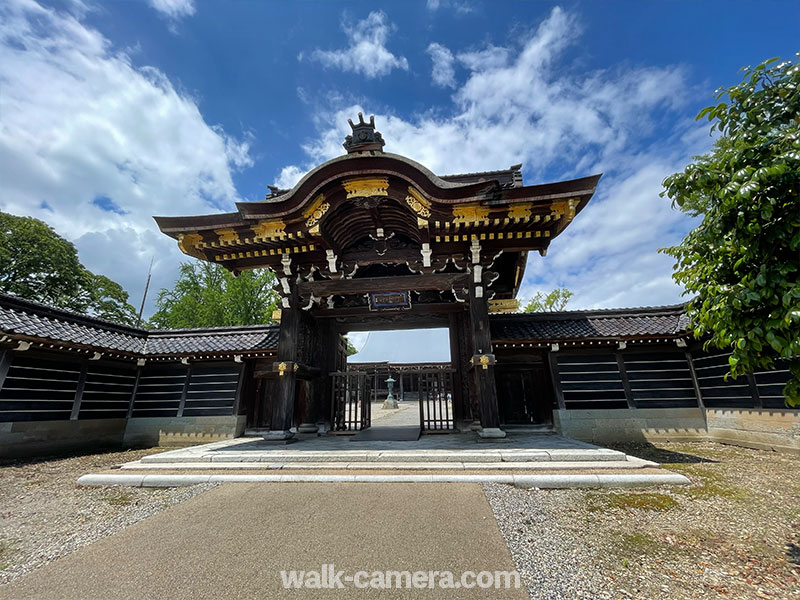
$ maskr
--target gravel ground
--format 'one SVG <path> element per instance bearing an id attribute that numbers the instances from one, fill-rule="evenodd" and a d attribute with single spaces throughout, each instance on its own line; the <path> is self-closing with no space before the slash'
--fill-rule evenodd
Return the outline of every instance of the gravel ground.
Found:
<path id="1" fill-rule="evenodd" d="M 0 465 L 0 586 L 44 564 L 74 551 L 84 545 L 111 534 L 215 486 L 211 484 L 169 489 L 113 488 L 82 488 L 75 485 L 77 477 L 164 450 L 154 449 L 112 452 L 36 460 L 3 461 Z"/>
<path id="2" fill-rule="evenodd" d="M 485 485 L 485 492 L 532 598 L 653 599 L 800 599 L 800 458 L 704 442 L 627 445 L 614 447 L 633 455 L 663 463 L 666 468 L 688 475 L 693 485 L 641 490 L 523 490 L 501 485 Z"/>

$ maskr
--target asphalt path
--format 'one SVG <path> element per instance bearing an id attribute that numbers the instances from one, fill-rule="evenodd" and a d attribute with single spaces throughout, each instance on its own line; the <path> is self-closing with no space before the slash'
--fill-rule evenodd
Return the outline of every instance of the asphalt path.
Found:
<path id="1" fill-rule="evenodd" d="M 514 571 L 514 565 L 480 484 L 399 484 L 229 483 L 195 497 L 51 563 L 0 589 L 0 598 L 53 600 L 222 599 L 341 598 L 528 598 L 524 588 L 481 588 L 492 580 L 479 572 Z M 303 571 L 302 580 L 321 587 L 285 588 L 281 571 Z M 354 583 L 392 586 L 358 588 Z M 346 578 L 355 577 L 359 580 L 351 584 Z"/>

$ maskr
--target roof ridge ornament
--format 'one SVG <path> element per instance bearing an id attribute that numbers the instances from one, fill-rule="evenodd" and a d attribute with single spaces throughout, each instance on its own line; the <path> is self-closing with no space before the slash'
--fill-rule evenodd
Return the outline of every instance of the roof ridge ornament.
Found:
<path id="1" fill-rule="evenodd" d="M 380 133 L 375 130 L 375 124 L 374 115 L 370 116 L 369 122 L 364 122 L 363 115 L 360 111 L 358 114 L 359 122 L 354 124 L 351 118 L 347 120 L 352 130 L 352 135 L 346 136 L 343 146 L 347 151 L 348 154 L 367 151 L 374 151 L 383 152 L 383 147 L 385 143 Z"/>

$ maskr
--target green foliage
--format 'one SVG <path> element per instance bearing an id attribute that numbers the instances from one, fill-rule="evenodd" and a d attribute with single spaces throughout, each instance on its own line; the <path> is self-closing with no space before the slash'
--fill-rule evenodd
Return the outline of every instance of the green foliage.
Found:
<path id="1" fill-rule="evenodd" d="M 44 222 L 31 217 L 21 217 L 0 212 L 0 291 L 55 307 L 62 308 L 124 324 L 134 325 L 136 321 L 136 310 L 128 302 L 128 295 L 119 284 L 101 275 L 97 275 L 87 270 L 79 261 L 77 251 L 73 244 L 60 236 Z"/>
<path id="2" fill-rule="evenodd" d="M 786 361 L 793 376 L 783 391 L 791 405 L 800 404 L 800 206 L 800 66 L 791 62 L 776 63 L 776 58 L 752 68 L 746 68 L 742 83 L 716 92 L 719 103 L 703 110 L 698 116 L 714 121 L 711 129 L 721 134 L 712 151 L 664 181 L 665 195 L 672 199 L 673 207 L 704 220 L 677 246 L 661 250 L 676 258 L 674 279 L 696 298 L 687 306 L 692 328 L 697 337 L 707 338 L 706 346 L 732 351 L 729 373 L 735 377 L 758 370 L 773 368 L 777 359 Z"/>
<path id="3" fill-rule="evenodd" d="M 573 294 L 572 292 L 565 288 L 558 288 L 545 295 L 543 292 L 538 292 L 529 300 L 528 304 L 524 307 L 523 312 L 527 313 L 536 312 L 542 312 L 563 311 Z"/>
<path id="4" fill-rule="evenodd" d="M 345 336 L 345 340 L 347 345 L 347 356 L 355 355 L 358 351 L 352 343 L 347 336 Z"/>
<path id="5" fill-rule="evenodd" d="M 263 269 L 245 271 L 235 277 L 221 266 L 203 261 L 181 264 L 179 278 L 172 289 L 160 289 L 156 303 L 156 310 L 149 323 L 151 327 L 167 329 L 247 325 L 262 324 L 272 322 L 272 313 L 276 307 L 278 296 L 272 288 L 275 284 L 275 277 L 270 271 Z"/>

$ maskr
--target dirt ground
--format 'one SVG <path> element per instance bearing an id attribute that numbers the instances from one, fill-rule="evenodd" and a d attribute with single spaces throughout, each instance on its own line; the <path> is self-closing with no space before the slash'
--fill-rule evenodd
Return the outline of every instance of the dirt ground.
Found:
<path id="1" fill-rule="evenodd" d="M 575 562 L 571 577 L 580 584 L 580 598 L 695 599 L 800 599 L 800 457 L 709 443 L 661 443 L 613 446 L 632 455 L 663 463 L 666 468 L 688 475 L 693 485 L 641 490 L 524 490 L 495 485 L 506 509 L 501 519 L 495 502 L 495 513 L 515 557 L 528 562 L 527 569 L 551 577 L 567 577 L 556 565 L 568 561 Z M 35 568 L 213 487 L 208 485 L 169 489 L 112 488 L 79 488 L 75 478 L 89 472 L 98 472 L 164 449 L 152 449 L 0 463 L 0 585 Z M 543 595 L 544 588 L 531 586 L 533 597 L 566 597 L 556 591 Z M 539 529 L 532 529 L 532 515 L 541 516 Z"/>
<path id="2" fill-rule="evenodd" d="M 591 545 L 605 575 L 607 587 L 615 597 L 652 598 L 800 598 L 800 457 L 704 442 L 700 443 L 666 443 L 653 445 L 620 445 L 614 447 L 636 456 L 662 463 L 666 468 L 687 475 L 693 482 L 692 486 L 643 491 L 588 491 L 572 494 L 581 510 L 574 522 L 586 544 Z"/>
<path id="3" fill-rule="evenodd" d="M 0 584 L 6 583 L 52 560 L 70 553 L 84 545 L 116 532 L 173 504 L 188 499 L 214 485 L 194 486 L 187 488 L 160 489 L 132 488 L 81 488 L 74 483 L 80 475 L 105 469 L 164 450 L 163 448 L 117 452 L 109 452 L 28 460 L 5 460 L 0 463 Z"/>

